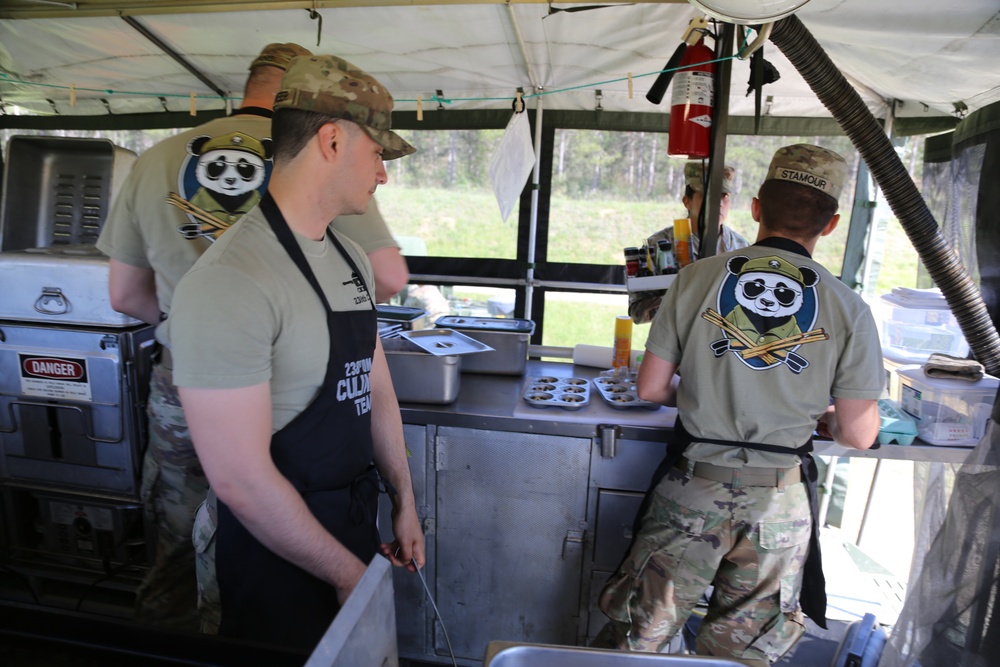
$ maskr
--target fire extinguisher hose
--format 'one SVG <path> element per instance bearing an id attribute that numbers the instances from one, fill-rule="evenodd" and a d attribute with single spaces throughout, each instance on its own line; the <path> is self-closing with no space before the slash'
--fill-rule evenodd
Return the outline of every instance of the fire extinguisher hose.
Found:
<path id="1" fill-rule="evenodd" d="M 647 93 L 645 98 L 651 103 L 656 104 L 660 103 L 673 77 L 674 72 L 677 68 L 687 48 L 686 42 L 681 42 Z"/>

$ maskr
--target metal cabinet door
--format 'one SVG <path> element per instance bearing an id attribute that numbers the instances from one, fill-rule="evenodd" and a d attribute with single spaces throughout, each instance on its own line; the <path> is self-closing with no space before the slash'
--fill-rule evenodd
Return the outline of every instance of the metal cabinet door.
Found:
<path id="1" fill-rule="evenodd" d="M 428 619 L 433 619 L 433 614 L 418 576 L 402 568 L 393 568 L 393 582 L 399 655 L 420 658 L 429 653 L 428 628 Z M 425 530 L 426 562 L 423 571 L 426 577 L 433 577 L 434 545 L 432 507 L 428 506 L 427 492 L 428 426 L 403 424 L 404 440 L 410 453 L 408 459 L 417 513 Z M 392 530 L 391 502 L 386 494 L 381 494 L 379 500 L 379 515 L 378 520 L 380 535 L 383 542 L 391 543 L 394 538 Z M 428 586 L 432 585 L 433 579 L 428 578 Z"/>
<path id="2" fill-rule="evenodd" d="M 488 642 L 496 639 L 553 644 L 575 644 L 578 625 L 591 439 L 544 435 L 439 427 L 437 441 L 437 601 L 457 658 L 481 660 Z M 435 633 L 437 655 L 448 655 L 443 635 Z"/>

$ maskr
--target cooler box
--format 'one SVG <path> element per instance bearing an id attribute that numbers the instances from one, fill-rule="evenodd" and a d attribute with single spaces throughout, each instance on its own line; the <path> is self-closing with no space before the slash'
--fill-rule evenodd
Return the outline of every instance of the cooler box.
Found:
<path id="1" fill-rule="evenodd" d="M 923 364 L 932 353 L 938 352 L 959 357 L 967 356 L 969 347 L 957 321 L 939 290 L 920 290 L 905 288 L 894 288 L 892 293 L 881 297 L 880 339 L 885 357 L 901 364 L 912 363 Z"/>
<path id="2" fill-rule="evenodd" d="M 977 382 L 969 382 L 965 380 L 933 378 L 925 375 L 921 367 L 898 370 L 900 385 L 900 403 L 903 410 L 917 421 L 920 439 L 935 445 L 960 446 L 975 446 L 984 434 L 992 411 L 1000 380 L 991 376 L 985 376 Z"/>
<path id="3" fill-rule="evenodd" d="M 462 362 L 462 372 L 507 375 L 523 375 L 526 369 L 529 340 L 534 328 L 534 321 L 522 319 L 454 316 L 442 316 L 435 323 L 436 327 L 456 330 L 491 347 L 492 351 L 483 352 L 467 356 Z"/>

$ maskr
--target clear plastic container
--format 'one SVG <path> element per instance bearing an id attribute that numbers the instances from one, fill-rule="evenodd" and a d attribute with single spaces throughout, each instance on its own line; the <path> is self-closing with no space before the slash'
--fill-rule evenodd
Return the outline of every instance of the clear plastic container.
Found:
<path id="1" fill-rule="evenodd" d="M 898 363 L 925 363 L 932 353 L 938 352 L 964 358 L 970 350 L 957 321 L 939 290 L 917 290 L 897 288 L 890 294 L 882 295 L 880 305 L 880 336 L 884 357 Z"/>
<path id="2" fill-rule="evenodd" d="M 965 446 L 975 446 L 983 436 L 990 417 L 1000 380 L 991 376 L 985 376 L 977 382 L 955 379 L 932 378 L 925 375 L 922 367 L 910 368 L 901 368 L 897 371 L 900 384 L 900 403 L 903 410 L 917 421 L 920 439 L 934 445 Z"/>

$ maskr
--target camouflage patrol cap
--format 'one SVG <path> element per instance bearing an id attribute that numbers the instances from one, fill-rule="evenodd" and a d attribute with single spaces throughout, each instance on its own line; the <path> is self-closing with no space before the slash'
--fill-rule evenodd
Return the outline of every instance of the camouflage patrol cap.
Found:
<path id="1" fill-rule="evenodd" d="M 295 58 L 286 71 L 275 99 L 274 110 L 293 109 L 311 111 L 354 122 L 364 130 L 383 150 L 383 160 L 390 160 L 414 153 L 415 149 L 391 130 L 391 114 L 394 104 L 392 96 L 374 77 L 347 61 L 333 55 L 314 55 Z"/>
<path id="2" fill-rule="evenodd" d="M 311 51 L 294 43 L 271 43 L 264 47 L 261 52 L 250 65 L 249 69 L 252 70 L 256 67 L 263 65 L 272 66 L 282 70 L 286 70 L 288 65 L 293 58 L 304 55 L 311 55 Z"/>
<path id="3" fill-rule="evenodd" d="M 776 256 L 767 256 L 758 258 L 751 259 L 745 263 L 739 271 L 738 275 L 743 275 L 748 273 L 757 272 L 776 273 L 787 277 L 800 284 L 805 284 L 805 280 L 803 275 L 799 268 L 780 257 Z"/>
<path id="4" fill-rule="evenodd" d="M 771 161 L 765 180 L 776 179 L 800 184 L 815 188 L 831 196 L 835 199 L 839 199 L 847 174 L 847 164 L 844 158 L 835 152 L 818 146 L 806 144 L 795 144 L 778 149 Z"/>
<path id="5" fill-rule="evenodd" d="M 685 184 L 697 192 L 703 192 L 705 180 L 703 163 L 699 161 L 690 161 L 685 164 L 684 170 Z M 738 179 L 738 175 L 734 167 L 727 165 L 723 169 L 722 190 L 723 193 L 734 194 L 739 194 L 740 186 Z"/>
<path id="6" fill-rule="evenodd" d="M 202 155 L 212 150 L 236 149 L 251 152 L 261 156 L 265 156 L 266 152 L 260 140 L 250 135 L 240 132 L 234 132 L 212 138 L 201 146 L 200 153 Z"/>

